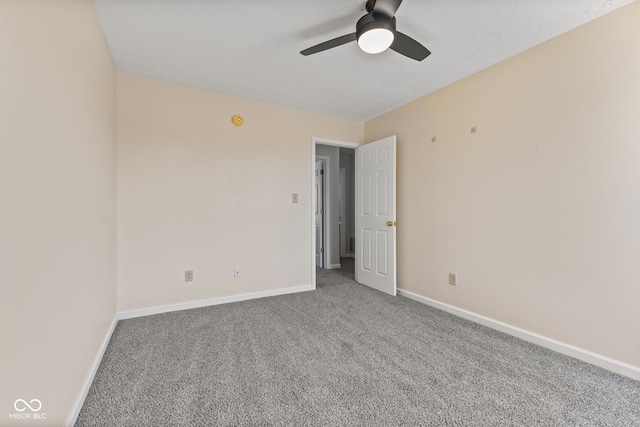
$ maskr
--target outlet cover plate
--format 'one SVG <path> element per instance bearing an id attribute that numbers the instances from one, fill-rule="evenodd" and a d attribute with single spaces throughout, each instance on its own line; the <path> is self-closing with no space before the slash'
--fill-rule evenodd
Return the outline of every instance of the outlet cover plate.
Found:
<path id="1" fill-rule="evenodd" d="M 453 286 L 456 286 L 457 284 L 457 274 L 453 273 L 449 273 L 449 284 Z"/>

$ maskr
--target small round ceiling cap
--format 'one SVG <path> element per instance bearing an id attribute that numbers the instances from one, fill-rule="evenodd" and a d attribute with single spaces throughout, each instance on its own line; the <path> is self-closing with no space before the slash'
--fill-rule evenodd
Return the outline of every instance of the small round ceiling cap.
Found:
<path id="1" fill-rule="evenodd" d="M 242 126 L 244 121 L 242 117 L 241 116 L 236 114 L 237 115 L 233 115 L 231 119 L 232 123 L 236 126 Z"/>

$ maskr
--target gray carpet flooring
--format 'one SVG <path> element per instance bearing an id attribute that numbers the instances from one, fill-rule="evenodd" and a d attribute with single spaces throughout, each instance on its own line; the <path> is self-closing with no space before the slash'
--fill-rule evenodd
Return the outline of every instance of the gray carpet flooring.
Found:
<path id="1" fill-rule="evenodd" d="M 342 258 L 340 263 L 341 267 L 340 269 L 333 269 L 329 270 L 325 269 L 316 269 L 316 285 L 318 286 L 349 283 L 353 281 L 355 274 L 355 263 L 353 258 Z"/>
<path id="2" fill-rule="evenodd" d="M 466 426 L 640 426 L 640 383 L 401 297 L 392 297 L 350 281 L 348 267 L 339 271 L 318 271 L 318 289 L 313 291 L 119 321 L 76 423 L 80 426 L 147 426 L 264 425 L 397 426 L 401 425 Z"/>

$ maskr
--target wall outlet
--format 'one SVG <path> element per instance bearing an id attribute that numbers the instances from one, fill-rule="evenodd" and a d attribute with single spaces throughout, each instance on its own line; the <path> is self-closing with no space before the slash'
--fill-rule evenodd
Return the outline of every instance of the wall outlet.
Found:
<path id="1" fill-rule="evenodd" d="M 238 268 L 234 268 L 234 278 L 240 278 L 240 269 Z"/>
<path id="2" fill-rule="evenodd" d="M 455 286 L 457 285 L 457 275 L 454 273 L 449 273 L 449 284 Z"/>
<path id="3" fill-rule="evenodd" d="M 189 270 L 185 271 L 185 282 L 189 282 L 193 281 L 193 270 Z"/>
<path id="4" fill-rule="evenodd" d="M 473 134 L 477 133 L 477 129 L 478 130 L 476 126 L 474 126 L 470 128 L 470 133 Z"/>

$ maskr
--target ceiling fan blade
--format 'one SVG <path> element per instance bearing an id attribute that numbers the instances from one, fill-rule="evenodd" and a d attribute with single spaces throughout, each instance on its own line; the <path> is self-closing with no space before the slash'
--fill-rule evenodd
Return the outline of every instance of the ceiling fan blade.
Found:
<path id="1" fill-rule="evenodd" d="M 356 33 L 352 33 L 339 37 L 333 39 L 319 44 L 304 50 L 300 52 L 302 55 L 306 56 L 324 51 L 333 48 L 337 47 L 342 45 L 356 40 Z"/>
<path id="2" fill-rule="evenodd" d="M 417 61 L 421 61 L 431 54 L 431 53 L 428 49 L 418 42 L 410 37 L 400 32 L 396 31 L 393 43 L 390 47 L 393 50 L 401 54 Z"/>
<path id="3" fill-rule="evenodd" d="M 402 0 L 375 0 L 373 8 L 373 12 L 377 14 L 381 14 L 385 15 L 389 18 L 393 18 L 397 10 L 402 2 Z"/>

